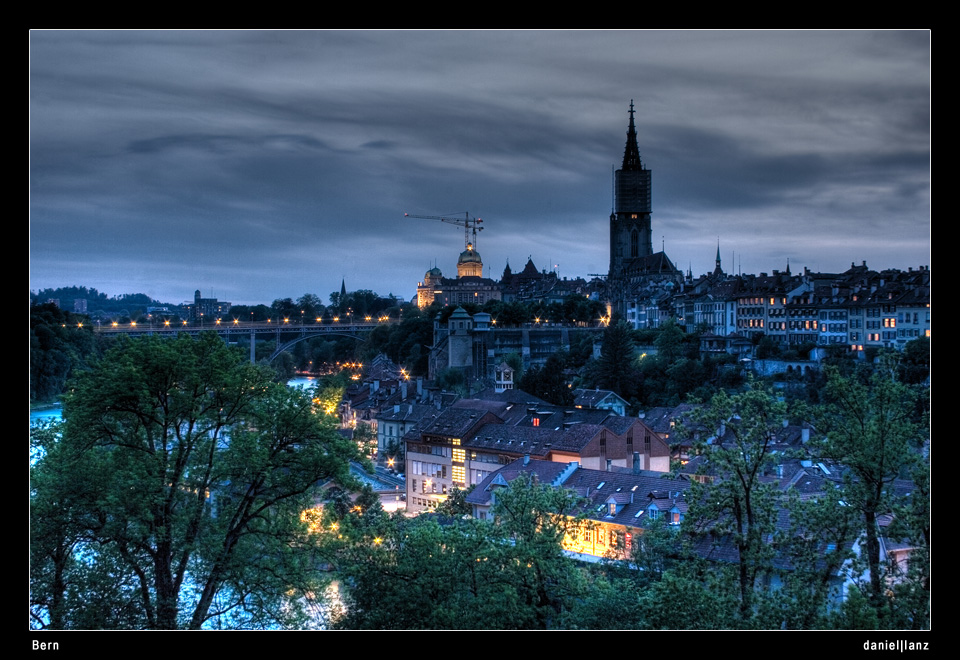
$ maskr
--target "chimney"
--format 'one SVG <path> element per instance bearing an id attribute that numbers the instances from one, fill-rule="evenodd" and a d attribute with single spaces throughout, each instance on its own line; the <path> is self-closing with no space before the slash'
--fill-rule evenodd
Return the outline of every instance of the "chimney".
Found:
<path id="1" fill-rule="evenodd" d="M 524 455 L 523 460 L 523 465 L 525 466 L 529 464 L 530 460 L 530 454 L 528 453 Z"/>
<path id="2" fill-rule="evenodd" d="M 374 379 L 373 382 L 372 392 L 376 392 L 378 391 L 380 386 L 380 382 L 379 379 Z"/>
<path id="3" fill-rule="evenodd" d="M 633 474 L 639 474 L 641 468 L 640 467 L 641 463 L 640 462 L 640 452 L 633 452 Z"/>
<path id="4" fill-rule="evenodd" d="M 407 398 L 408 388 L 407 384 L 408 385 L 406 380 L 405 380 L 401 382 L 401 400 L 406 400 Z"/>
<path id="5" fill-rule="evenodd" d="M 417 379 L 417 392 L 418 398 L 423 396 L 423 378 L 424 377 L 420 376 Z"/>

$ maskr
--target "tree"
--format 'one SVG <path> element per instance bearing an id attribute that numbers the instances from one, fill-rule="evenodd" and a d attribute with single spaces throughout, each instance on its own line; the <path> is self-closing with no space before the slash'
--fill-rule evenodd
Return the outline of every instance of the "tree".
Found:
<path id="1" fill-rule="evenodd" d="M 684 356 L 684 343 L 686 334 L 673 318 L 669 318 L 661 327 L 654 342 L 657 349 L 657 357 L 665 366 L 670 364 Z"/>
<path id="2" fill-rule="evenodd" d="M 742 394 L 731 396 L 722 391 L 713 397 L 709 404 L 696 411 L 693 416 L 695 424 L 715 434 L 712 438 L 701 438 L 695 448 L 705 456 L 705 468 L 715 479 L 704 484 L 694 481 L 689 495 L 690 509 L 683 522 L 697 534 L 712 537 L 719 542 L 730 541 L 737 553 L 737 578 L 739 589 L 739 616 L 744 625 L 753 616 L 754 594 L 759 580 L 770 570 L 774 550 L 765 539 L 776 530 L 778 494 L 773 486 L 761 479 L 773 461 L 772 451 L 777 432 L 786 417 L 785 407 L 765 391 L 754 388 Z"/>
<path id="3" fill-rule="evenodd" d="M 564 615 L 585 595 L 585 583 L 574 561 L 563 554 L 561 544 L 564 534 L 580 522 L 566 517 L 577 512 L 580 501 L 575 495 L 521 477 L 498 491 L 494 510 L 498 523 L 455 516 L 439 520 L 437 515 L 405 516 L 370 516 L 350 511 L 338 524 L 335 531 L 329 527 L 322 534 L 336 570 L 346 606 L 334 626 L 357 629 L 541 629 L 561 626 Z"/>
<path id="4" fill-rule="evenodd" d="M 639 377 L 635 362 L 635 346 L 629 326 L 623 321 L 609 326 L 605 331 L 601 346 L 601 354 L 597 367 L 597 376 L 600 386 L 611 391 L 625 398 L 631 397 L 636 391 Z"/>
<path id="5" fill-rule="evenodd" d="M 30 397 L 32 401 L 44 401 L 53 400 L 63 392 L 68 379 L 75 370 L 85 368 L 88 362 L 96 358 L 98 351 L 92 325 L 86 316 L 66 312 L 51 303 L 30 306 Z"/>
<path id="6" fill-rule="evenodd" d="M 908 542 L 913 547 L 904 571 L 901 566 L 894 567 L 893 602 L 896 606 L 890 621 L 891 627 L 906 629 L 929 629 L 930 587 L 930 479 L 928 460 L 924 459 L 917 462 L 911 474 L 914 486 L 909 498 L 895 507 L 893 521 L 887 534 L 894 539 Z"/>
<path id="7" fill-rule="evenodd" d="M 463 370 L 453 367 L 441 370 L 436 378 L 435 384 L 443 391 L 453 391 L 465 395 L 469 389 L 466 376 Z"/>
<path id="8" fill-rule="evenodd" d="M 526 619 L 525 628 L 546 629 L 553 627 L 566 609 L 570 609 L 585 587 L 576 571 L 572 560 L 563 553 L 562 543 L 565 536 L 579 530 L 586 523 L 581 511 L 587 500 L 578 496 L 574 492 L 544 484 L 525 474 L 521 474 L 506 487 L 497 490 L 492 513 L 497 523 L 498 533 L 509 542 L 497 545 L 501 576 L 512 585 L 520 599 Z"/>
<path id="9" fill-rule="evenodd" d="M 437 513 L 441 515 L 462 517 L 463 516 L 468 516 L 472 514 L 472 508 L 470 504 L 466 502 L 466 497 L 475 489 L 476 485 L 474 484 L 465 489 L 454 486 L 448 496 L 440 503 L 436 509 Z"/>
<path id="10" fill-rule="evenodd" d="M 917 384 L 922 383 L 929 377 L 930 367 L 930 340 L 926 337 L 921 337 L 908 342 L 904 345 L 899 368 L 899 377 L 902 382 L 909 384 Z"/>
<path id="11" fill-rule="evenodd" d="M 867 377 L 843 377 L 835 370 L 828 373 L 826 397 L 820 428 L 826 430 L 827 436 L 821 447 L 822 454 L 843 464 L 847 469 L 844 475 L 844 500 L 861 512 L 864 538 L 864 552 L 868 574 L 867 597 L 881 623 L 889 616 L 889 603 L 886 597 L 886 570 L 881 561 L 878 516 L 894 511 L 898 503 L 892 484 L 919 461 L 918 449 L 925 438 L 925 429 L 913 416 L 915 409 L 914 392 L 885 373 L 876 372 Z"/>
<path id="12" fill-rule="evenodd" d="M 49 562 L 34 563 L 30 582 L 48 597 L 31 608 L 36 625 L 73 625 L 78 621 L 91 628 L 141 628 L 262 627 L 291 624 L 289 617 L 299 612 L 297 595 L 317 590 L 311 545 L 299 513 L 312 505 L 314 488 L 321 479 L 345 476 L 355 451 L 302 391 L 275 383 L 268 371 L 250 364 L 213 334 L 172 339 L 152 337 L 122 341 L 89 371 L 75 378 L 65 399 L 63 433 L 43 436 L 42 456 L 32 470 L 31 519 L 37 528 L 33 543 L 60 554 L 62 578 L 50 580 Z M 104 598 L 104 606 L 81 617 L 61 605 L 78 605 L 95 596 Z M 62 514 L 51 522 L 45 514 L 61 500 Z"/>
<path id="13" fill-rule="evenodd" d="M 344 394 L 347 388 L 348 378 L 342 371 L 340 373 L 324 376 L 318 383 L 313 393 L 313 401 L 325 415 L 329 416 L 331 419 L 335 419 L 339 413 Z"/>
<path id="14" fill-rule="evenodd" d="M 318 295 L 308 293 L 304 293 L 295 303 L 300 309 L 306 321 L 313 321 L 324 313 L 325 307 Z"/>
<path id="15" fill-rule="evenodd" d="M 566 382 L 564 375 L 564 370 L 566 366 L 566 352 L 552 353 L 543 366 L 536 365 L 524 373 L 518 384 L 520 389 L 539 398 L 556 405 L 571 405 L 573 401 L 572 391 Z"/>
<path id="16" fill-rule="evenodd" d="M 398 515 L 371 518 L 350 514 L 340 522 L 335 532 L 323 532 L 338 577 L 345 607 L 333 621 L 334 628 L 351 629 L 457 629 L 510 628 L 512 620 L 513 599 L 498 597 L 501 582 L 492 580 L 496 569 L 489 559 L 495 546 L 491 538 L 492 526 L 482 521 L 469 520 L 441 526 L 433 516 L 405 517 Z"/>
<path id="17" fill-rule="evenodd" d="M 294 319 L 300 317 L 300 309 L 297 304 L 291 298 L 275 299 L 271 306 L 272 312 L 279 321 L 285 318 Z"/>
<path id="18" fill-rule="evenodd" d="M 859 536 L 860 526 L 857 512 L 845 502 L 842 490 L 830 487 L 815 497 L 801 497 L 793 488 L 788 492 L 785 507 L 789 514 L 789 524 L 777 532 L 773 539 L 787 568 L 783 573 L 782 587 L 768 599 L 766 616 L 769 626 L 787 629 L 817 629 L 830 627 L 833 616 L 829 604 L 843 596 L 830 590 L 839 588 L 832 580 L 853 556 L 849 545 Z"/>

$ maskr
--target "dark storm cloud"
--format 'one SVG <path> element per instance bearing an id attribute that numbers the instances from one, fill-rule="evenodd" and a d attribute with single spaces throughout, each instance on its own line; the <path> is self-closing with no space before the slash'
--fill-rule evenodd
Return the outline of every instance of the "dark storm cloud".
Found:
<path id="1" fill-rule="evenodd" d="M 654 175 L 654 238 L 680 266 L 699 272 L 711 269 L 717 241 L 751 273 L 790 263 L 833 270 L 867 258 L 873 267 L 905 267 L 929 261 L 929 36 L 926 32 L 232 31 L 40 31 L 31 33 L 31 289 L 80 283 L 113 294 L 140 290 L 172 303 L 188 298 L 196 288 L 235 302 L 266 302 L 311 291 L 325 297 L 340 284 L 410 297 L 425 270 L 435 263 L 451 275 L 465 236 L 457 226 L 403 217 L 404 212 L 433 215 L 469 212 L 486 220 L 478 245 L 489 274 L 497 278 L 508 260 L 517 269 L 531 256 L 537 266 L 577 277 L 606 270 L 612 170 L 622 158 L 630 98 L 636 103 L 641 156 Z"/>

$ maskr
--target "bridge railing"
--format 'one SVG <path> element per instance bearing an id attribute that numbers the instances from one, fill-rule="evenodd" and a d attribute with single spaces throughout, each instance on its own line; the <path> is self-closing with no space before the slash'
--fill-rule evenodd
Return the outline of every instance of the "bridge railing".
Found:
<path id="1" fill-rule="evenodd" d="M 222 332 L 240 331 L 247 332 L 294 332 L 353 331 L 370 330 L 379 326 L 395 324 L 398 320 L 391 319 L 375 321 L 365 321 L 302 323 L 262 321 L 246 322 L 237 320 L 208 323 L 138 323 L 134 322 L 122 324 L 117 323 L 95 326 L 95 332 L 107 334 L 123 334 L 153 332 L 158 333 L 174 333 L 207 331 Z"/>

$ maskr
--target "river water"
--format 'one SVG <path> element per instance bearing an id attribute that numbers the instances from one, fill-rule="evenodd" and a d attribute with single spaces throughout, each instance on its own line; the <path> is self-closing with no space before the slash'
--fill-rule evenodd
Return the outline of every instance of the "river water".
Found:
<path id="1" fill-rule="evenodd" d="M 30 425 L 32 426 L 36 423 L 50 420 L 59 421 L 62 417 L 61 406 L 57 405 L 52 407 L 35 410 L 30 410 Z"/>
<path id="2" fill-rule="evenodd" d="M 62 410 L 59 404 L 41 409 L 30 409 L 30 425 L 50 420 L 54 421 L 58 421 L 62 419 Z M 307 388 L 315 386 L 317 381 L 316 377 L 300 377 L 289 380 L 287 384 L 292 387 Z"/>

